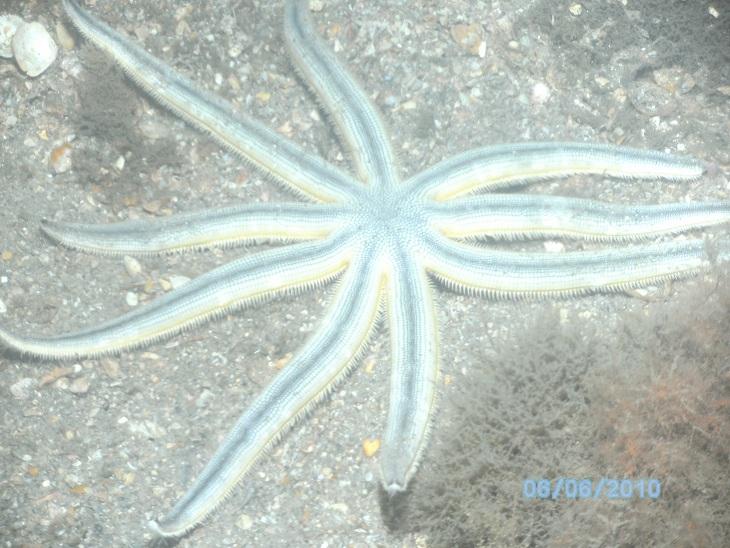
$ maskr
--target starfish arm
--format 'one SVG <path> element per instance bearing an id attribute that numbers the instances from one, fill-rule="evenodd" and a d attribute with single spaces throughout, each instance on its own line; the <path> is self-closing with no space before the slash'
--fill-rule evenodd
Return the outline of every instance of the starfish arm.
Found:
<path id="1" fill-rule="evenodd" d="M 169 537 L 182 535 L 204 519 L 231 491 L 253 464 L 299 419 L 334 388 L 336 384 L 358 360 L 365 348 L 380 314 L 382 287 L 382 273 L 373 264 L 374 258 L 366 252 L 355 259 L 343 276 L 332 306 L 323 320 L 321 326 L 298 353 L 241 417 L 193 485 L 162 521 L 149 523 L 153 530 L 161 536 Z"/>
<path id="2" fill-rule="evenodd" d="M 66 334 L 48 337 L 31 337 L 19 336 L 0 328 L 0 346 L 18 353 L 48 359 L 62 359 L 101 356 L 144 345 L 165 338 L 232 310 L 267 298 L 278 293 L 291 292 L 321 285 L 337 276 L 346 266 L 351 256 L 351 252 L 344 252 L 353 237 L 338 233 L 327 240 L 301 243 L 248 256 L 215 269 L 144 306 L 90 328 Z"/>
<path id="3" fill-rule="evenodd" d="M 425 207 L 433 228 L 450 238 L 466 239 L 487 236 L 497 238 L 511 239 L 553 237 L 566 237 L 605 241 L 620 241 L 646 239 L 659 235 L 677 233 L 701 227 L 730 222 L 730 202 L 686 203 L 674 203 L 658 205 L 626 206 L 590 200 L 540 195 L 486 194 L 460 198 L 444 202 L 428 203 Z"/>
<path id="4" fill-rule="evenodd" d="M 616 249 L 560 253 L 518 252 L 484 249 L 449 240 L 440 235 L 431 234 L 426 245 L 427 269 L 449 287 L 500 297 L 522 298 L 528 297 L 570 296 L 588 293 L 618 291 L 690 276 L 710 268 L 712 257 L 725 261 L 730 259 L 728 242 L 724 241 L 719 253 L 703 240 L 695 239 Z"/>
<path id="5" fill-rule="evenodd" d="M 415 176 L 407 183 L 413 192 L 439 201 L 443 201 L 478 190 L 496 190 L 546 179 L 582 174 L 594 174 L 622 178 L 679 180 L 696 179 L 704 173 L 704 165 L 697 160 L 680 157 L 656 151 L 587 143 L 543 142 L 501 145 L 471 150 L 443 161 Z"/>
<path id="6" fill-rule="evenodd" d="M 107 224 L 90 224 L 42 221 L 41 228 L 48 237 L 68 247 L 94 253 L 110 255 L 135 254 L 151 254 L 217 247 L 228 247 L 254 242 L 282 242 L 323 238 L 340 228 L 347 222 L 347 206 L 336 204 L 270 203 L 257 203 L 233 207 L 180 214 L 165 218 L 142 221 L 138 220 Z"/>
<path id="7" fill-rule="evenodd" d="M 356 181 L 320 158 L 304 152 L 300 147 L 242 113 L 236 112 L 230 104 L 206 93 L 187 78 L 173 71 L 143 49 L 80 7 L 76 0 L 63 0 L 64 9 L 73 23 L 85 37 L 112 57 L 135 82 L 161 104 L 191 124 L 206 132 L 265 172 L 309 198 L 326 202 L 351 200 L 360 190 Z"/>
<path id="8" fill-rule="evenodd" d="M 426 272 L 412 257 L 404 254 L 394 260 L 389 279 L 388 305 L 387 309 L 391 336 L 392 368 L 388 418 L 380 464 L 382 481 L 385 489 L 390 495 L 405 490 L 409 481 L 415 472 L 428 439 L 431 423 L 431 418 L 436 406 L 438 377 L 439 373 L 438 330 L 431 286 Z"/>
<path id="9" fill-rule="evenodd" d="M 284 33 L 294 64 L 333 118 L 352 155 L 360 179 L 370 184 L 392 185 L 397 181 L 396 162 L 384 124 L 378 112 L 367 96 L 335 55 L 317 35 L 309 18 L 307 0 L 288 0 L 285 8 Z"/>

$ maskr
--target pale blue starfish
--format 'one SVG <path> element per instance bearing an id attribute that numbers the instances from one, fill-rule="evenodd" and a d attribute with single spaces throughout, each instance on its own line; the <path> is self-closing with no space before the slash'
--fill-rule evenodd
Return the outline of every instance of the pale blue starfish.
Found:
<path id="1" fill-rule="evenodd" d="M 338 278 L 338 290 L 319 328 L 243 415 L 187 493 L 153 529 L 163 536 L 179 536 L 209 515 L 268 448 L 341 380 L 364 352 L 384 309 L 391 337 L 392 374 L 389 411 L 380 462 L 383 486 L 390 494 L 405 490 L 416 469 L 427 441 L 436 398 L 439 373 L 439 346 L 432 278 L 456 290 L 513 298 L 574 295 L 644 286 L 705 271 L 711 263 L 704 240 L 689 239 L 601 250 L 560 253 L 516 252 L 459 242 L 484 237 L 507 239 L 557 237 L 619 242 L 645 239 L 730 221 L 728 203 L 689 203 L 648 206 L 617 206 L 593 201 L 546 196 L 496 193 L 472 196 L 475 191 L 495 191 L 543 179 L 578 174 L 595 174 L 626 178 L 686 180 L 702 176 L 702 163 L 661 153 L 602 145 L 570 143 L 527 143 L 476 149 L 446 160 L 413 177 L 402 179 L 383 123 L 369 99 L 316 34 L 308 20 L 306 1 L 286 1 L 283 33 L 296 66 L 331 115 L 356 165 L 354 176 L 344 172 L 209 95 L 84 10 L 73 0 L 63 0 L 64 9 L 83 35 L 106 52 L 152 97 L 312 203 L 253 204 L 176 216 L 163 220 L 103 225 L 45 222 L 42 231 L 64 245 L 99 254 L 145 254 L 259 242 L 301 242 L 248 256 L 211 271 L 146 306 L 78 332 L 48 338 L 22 337 L 0 329 L 0 343 L 22 354 L 57 359 L 117 353 L 167 337 L 214 317 L 278 294 L 314 288 Z M 718 257 L 729 258 L 724 247 Z"/>

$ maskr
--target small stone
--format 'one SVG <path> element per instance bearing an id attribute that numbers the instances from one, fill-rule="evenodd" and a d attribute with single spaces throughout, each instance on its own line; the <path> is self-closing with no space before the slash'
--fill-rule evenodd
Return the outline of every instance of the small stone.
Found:
<path id="1" fill-rule="evenodd" d="M 63 377 L 61 378 L 60 378 L 54 383 L 54 387 L 59 390 L 68 390 L 70 383 L 68 379 L 69 378 Z"/>
<path id="2" fill-rule="evenodd" d="M 154 422 L 150 420 L 145 420 L 143 421 L 134 421 L 129 423 L 129 429 L 131 433 L 140 435 L 149 439 L 157 439 L 165 436 L 166 432 L 165 429 Z"/>
<path id="3" fill-rule="evenodd" d="M 117 159 L 114 164 L 114 166 L 116 170 L 121 172 L 124 168 L 125 166 L 126 160 L 124 156 L 120 155 Z"/>
<path id="4" fill-rule="evenodd" d="M 172 275 L 168 277 L 168 279 L 171 285 L 172 289 L 176 289 L 181 287 L 189 282 L 190 282 L 190 278 L 182 275 Z"/>
<path id="5" fill-rule="evenodd" d="M 111 378 L 115 378 L 119 376 L 119 369 L 120 365 L 118 360 L 110 358 L 106 358 L 101 360 L 101 366 L 106 375 Z"/>
<path id="6" fill-rule="evenodd" d="M 565 246 L 562 242 L 558 241 L 548 240 L 543 243 L 544 248 L 546 252 L 551 253 L 560 253 L 565 252 Z"/>
<path id="7" fill-rule="evenodd" d="M 671 94 L 661 87 L 652 82 L 642 81 L 633 83 L 628 90 L 628 97 L 632 104 L 639 112 L 648 116 L 667 116 L 674 112 L 676 108 L 676 103 Z"/>
<path id="8" fill-rule="evenodd" d="M 362 443 L 363 451 L 366 457 L 371 457 L 375 455 L 378 451 L 381 445 L 381 440 L 376 438 L 374 439 L 365 438 Z"/>
<path id="9" fill-rule="evenodd" d="M 125 255 L 123 258 L 124 267 L 130 277 L 135 278 L 142 273 L 142 267 L 138 260 L 133 257 Z"/>
<path id="10" fill-rule="evenodd" d="M 236 522 L 236 526 L 240 529 L 244 530 L 248 530 L 252 527 L 253 521 L 251 517 L 246 514 L 242 514 Z"/>
<path id="11" fill-rule="evenodd" d="M 20 26 L 12 39 L 12 48 L 16 61 L 21 69 L 31 77 L 36 77 L 42 73 L 55 61 L 58 51 L 56 44 L 41 23 L 34 22 Z"/>
<path id="12" fill-rule="evenodd" d="M 602 88 L 606 88 L 610 84 L 610 80 L 604 77 L 600 76 L 596 76 L 595 75 L 594 80 L 599 87 Z"/>
<path id="13" fill-rule="evenodd" d="M 53 149 L 49 157 L 49 164 L 54 173 L 58 174 L 68 172 L 72 167 L 72 157 L 71 153 L 72 149 L 69 144 L 63 144 Z"/>
<path id="14" fill-rule="evenodd" d="M 7 307 L 4 302 L 0 298 L 0 315 L 7 313 Z"/>
<path id="15" fill-rule="evenodd" d="M 20 400 L 24 400 L 29 398 L 33 389 L 34 389 L 38 386 L 38 382 L 32 378 L 27 377 L 21 379 L 15 383 L 10 386 L 10 392 L 16 399 Z"/>
<path id="16" fill-rule="evenodd" d="M 145 212 L 152 214 L 158 214 L 160 210 L 161 206 L 161 202 L 158 200 L 152 200 L 143 202 L 142 207 Z"/>
<path id="17" fill-rule="evenodd" d="M 39 382 L 40 386 L 44 386 L 52 383 L 62 378 L 74 373 L 74 369 L 71 367 L 56 367 L 48 373 L 42 376 Z"/>
<path id="18" fill-rule="evenodd" d="M 228 53 L 229 57 L 234 58 L 236 58 L 240 56 L 243 51 L 243 47 L 239 44 L 235 44 L 229 48 Z"/>
<path id="19" fill-rule="evenodd" d="M 655 83 L 671 94 L 685 94 L 693 89 L 696 83 L 690 74 L 686 73 L 679 67 L 671 67 L 659 69 L 654 71 L 653 75 Z"/>
<path id="20" fill-rule="evenodd" d="M 478 50 L 478 56 L 481 58 L 485 58 L 486 56 L 487 45 L 486 41 L 482 40 L 480 43 Z"/>
<path id="21" fill-rule="evenodd" d="M 19 27 L 25 24 L 21 17 L 14 15 L 0 15 L 0 57 L 9 59 L 13 57 L 12 44 L 13 38 Z"/>
<path id="22" fill-rule="evenodd" d="M 711 4 L 708 8 L 708 13 L 713 17 L 717 19 L 720 15 L 718 10 L 712 5 Z"/>
<path id="23" fill-rule="evenodd" d="M 333 503 L 328 506 L 329 508 L 330 509 L 343 514 L 347 514 L 349 512 L 349 508 L 347 504 L 342 502 L 337 502 L 339 503 Z"/>
<path id="24" fill-rule="evenodd" d="M 69 391 L 75 394 L 80 395 L 87 393 L 89 389 L 90 385 L 89 380 L 85 377 L 80 377 L 73 380 L 69 386 Z"/>
<path id="25" fill-rule="evenodd" d="M 271 93 L 270 93 L 266 91 L 261 91 L 257 93 L 256 94 L 256 98 L 259 102 L 264 104 L 268 103 L 271 97 Z"/>
<path id="26" fill-rule="evenodd" d="M 72 494 L 77 495 L 83 495 L 87 493 L 88 489 L 89 488 L 85 485 L 81 484 L 71 487 L 69 490 Z"/>
<path id="27" fill-rule="evenodd" d="M 68 30 L 64 24 L 60 21 L 58 21 L 55 26 L 56 36 L 61 47 L 66 51 L 72 50 L 75 46 L 75 41 L 72 34 Z"/>
<path id="28" fill-rule="evenodd" d="M 139 302 L 139 299 L 136 293 L 130 291 L 126 293 L 125 300 L 128 306 L 133 307 L 137 306 Z"/>
<path id="29" fill-rule="evenodd" d="M 282 370 L 291 360 L 293 356 L 293 354 L 291 353 L 287 353 L 286 355 L 281 358 L 280 358 L 273 363 L 273 367 L 278 370 Z"/>
<path id="30" fill-rule="evenodd" d="M 573 3 L 569 8 L 570 13 L 575 16 L 577 16 L 581 15 L 583 11 L 583 7 L 582 5 L 578 3 Z"/>
<path id="31" fill-rule="evenodd" d="M 213 398 L 214 396 L 212 392 L 208 389 L 203 389 L 203 390 L 198 397 L 195 402 L 196 407 L 200 409 L 206 407 Z"/>
<path id="32" fill-rule="evenodd" d="M 470 24 L 460 24 L 452 26 L 450 32 L 452 39 L 463 49 L 474 55 L 479 55 L 482 48 L 483 36 L 483 31 L 481 25 L 474 23 Z M 483 47 L 486 53 L 486 42 Z"/>
<path id="33" fill-rule="evenodd" d="M 372 374 L 374 370 L 376 365 L 376 361 L 374 357 L 369 357 L 365 362 L 364 366 L 364 370 L 366 374 L 370 375 Z"/>
<path id="34" fill-rule="evenodd" d="M 545 104 L 549 100 L 551 93 L 549 88 L 544 82 L 538 82 L 533 85 L 531 96 L 531 99 L 534 104 L 540 105 Z"/>
<path id="35" fill-rule="evenodd" d="M 309 7 L 310 11 L 315 12 L 320 12 L 324 8 L 324 4 L 322 0 L 310 0 L 309 5 Z"/>
<path id="36" fill-rule="evenodd" d="M 1 259 L 5 262 L 9 262 L 13 257 L 13 252 L 9 250 L 4 250 L 0 255 L 0 259 Z"/>

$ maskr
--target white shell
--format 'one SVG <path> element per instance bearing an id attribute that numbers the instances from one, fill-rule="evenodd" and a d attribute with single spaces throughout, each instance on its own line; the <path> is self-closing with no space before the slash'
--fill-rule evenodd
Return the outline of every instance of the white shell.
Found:
<path id="1" fill-rule="evenodd" d="M 58 48 L 46 29 L 39 22 L 33 22 L 19 27 L 12 41 L 13 52 L 18 66 L 27 74 L 32 77 L 37 76 L 46 70 L 53 62 L 57 56 Z"/>
<path id="2" fill-rule="evenodd" d="M 0 15 L 0 57 L 5 58 L 13 58 L 12 45 L 11 47 L 12 40 L 17 31 L 18 27 L 24 24 L 23 19 L 15 15 Z"/>

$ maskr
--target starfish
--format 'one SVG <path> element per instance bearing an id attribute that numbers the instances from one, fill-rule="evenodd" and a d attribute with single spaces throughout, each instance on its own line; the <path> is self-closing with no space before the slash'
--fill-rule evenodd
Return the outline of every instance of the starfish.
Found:
<path id="1" fill-rule="evenodd" d="M 284 294 L 320 287 L 337 279 L 337 292 L 320 326 L 275 379 L 245 411 L 192 486 L 165 517 L 149 525 L 162 537 L 180 536 L 204 520 L 271 446 L 333 388 L 358 362 L 384 315 L 390 331 L 392 365 L 389 409 L 380 461 L 383 488 L 391 495 L 407 489 L 425 449 L 436 404 L 439 373 L 439 331 L 434 301 L 435 285 L 496 298 L 544 298 L 618 291 L 695 275 L 730 257 L 727 247 L 696 238 L 673 240 L 664 236 L 730 221 L 730 203 L 714 202 L 629 206 L 552 196 L 496 192 L 541 180 L 581 174 L 650 180 L 692 180 L 707 171 L 703 162 L 660 152 L 586 143 L 523 143 L 480 148 L 449 158 L 412 177 L 402 177 L 384 124 L 371 101 L 312 28 L 306 0 L 286 1 L 284 13 L 284 34 L 293 62 L 334 122 L 355 166 L 354 175 L 344 172 L 207 93 L 70 0 L 62 0 L 69 18 L 86 38 L 113 58 L 142 89 L 189 123 L 202 130 L 307 201 L 242 205 L 148 221 L 129 221 L 106 225 L 43 221 L 41 229 L 51 239 L 70 248 L 107 255 L 163 253 L 265 242 L 288 244 L 238 259 L 211 271 L 143 307 L 86 329 L 50 337 L 21 336 L 0 328 L 0 345 L 21 355 L 55 360 L 107 355 L 150 344 L 228 312 Z M 553 253 L 518 251 L 487 245 L 495 240 L 533 239 L 555 237 L 623 244 L 605 249 Z"/>

